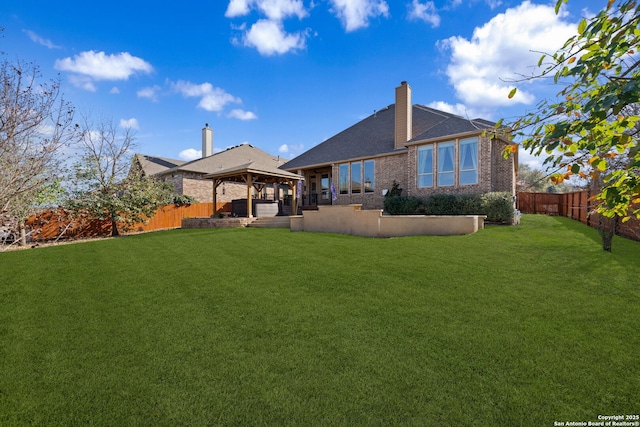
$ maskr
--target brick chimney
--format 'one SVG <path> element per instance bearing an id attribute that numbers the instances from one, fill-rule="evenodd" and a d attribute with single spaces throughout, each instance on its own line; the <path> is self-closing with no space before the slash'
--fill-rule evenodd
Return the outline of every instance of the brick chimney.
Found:
<path id="1" fill-rule="evenodd" d="M 395 88 L 395 149 L 404 148 L 406 142 L 412 139 L 412 103 L 411 88 L 406 81 L 402 81 L 399 87 Z"/>
<path id="2" fill-rule="evenodd" d="M 213 154 L 213 130 L 209 127 L 208 122 L 202 130 L 202 158 L 210 156 Z"/>

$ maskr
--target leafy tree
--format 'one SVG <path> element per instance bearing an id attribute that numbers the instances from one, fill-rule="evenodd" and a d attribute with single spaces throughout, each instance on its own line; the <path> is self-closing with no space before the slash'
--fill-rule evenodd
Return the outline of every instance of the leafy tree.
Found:
<path id="1" fill-rule="evenodd" d="M 593 18 L 580 20 L 576 33 L 555 53 L 542 55 L 538 64 L 540 72 L 530 78 L 553 77 L 555 83 L 563 85 L 556 100 L 539 102 L 536 110 L 522 117 L 511 125 L 515 137 L 522 138 L 522 146 L 534 155 L 546 154 L 545 164 L 562 169 L 551 177 L 555 183 L 560 183 L 575 175 L 585 178 L 601 179 L 603 184 L 595 198 L 597 212 L 607 218 L 627 220 L 633 215 L 640 217 L 640 154 L 637 136 L 634 130 L 639 120 L 637 113 L 625 114 L 629 107 L 640 102 L 640 60 L 637 50 L 640 40 L 640 7 L 635 0 L 609 0 L 607 6 Z M 556 0 L 556 14 L 560 8 L 568 0 Z M 517 89 L 513 89 L 508 96 L 513 97 Z M 624 167 L 610 168 L 614 164 Z"/>
<path id="2" fill-rule="evenodd" d="M 32 63 L 12 62 L 4 59 L 0 63 L 0 211 L 21 227 L 24 244 L 24 220 L 42 203 L 51 201 L 53 196 L 59 194 L 64 149 L 73 143 L 77 136 L 77 130 L 73 123 L 74 109 L 61 95 L 59 79 L 41 83 L 41 75 L 37 66 Z"/>
<path id="3" fill-rule="evenodd" d="M 86 116 L 81 127 L 82 131 L 80 160 L 74 165 L 74 175 L 72 197 L 67 203 L 68 207 L 77 214 L 85 215 L 92 219 L 109 220 L 112 225 L 112 236 L 119 236 L 119 225 L 126 229 L 134 224 L 147 221 L 159 208 L 173 201 L 173 188 L 170 184 L 144 177 L 141 172 L 131 167 L 134 144 L 134 133 L 131 128 L 119 129 L 110 121 L 102 121 L 95 126 Z"/>

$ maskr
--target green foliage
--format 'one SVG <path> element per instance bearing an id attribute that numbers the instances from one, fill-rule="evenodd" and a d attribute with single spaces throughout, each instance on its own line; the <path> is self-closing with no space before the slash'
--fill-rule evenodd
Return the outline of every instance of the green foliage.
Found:
<path id="1" fill-rule="evenodd" d="M 513 223 L 515 212 L 513 197 L 509 192 L 493 192 L 492 193 L 488 193 L 482 196 L 482 206 L 483 214 L 487 216 L 486 220 L 492 222 L 506 223 L 509 224 Z"/>
<path id="2" fill-rule="evenodd" d="M 389 197 L 385 198 L 384 210 L 391 215 L 485 215 L 491 214 L 491 221 L 506 222 L 510 222 L 513 218 L 513 202 L 510 193 L 490 193 L 484 196 L 479 194 L 457 195 L 437 194 L 429 196 L 426 200 L 413 196 L 399 197 Z M 507 209 L 501 205 L 507 200 L 512 204 L 510 217 Z"/>
<path id="3" fill-rule="evenodd" d="M 412 196 L 389 196 L 387 195 L 384 200 L 384 210 L 390 214 L 395 215 L 404 215 L 413 214 L 417 213 L 418 208 L 424 203 L 420 198 Z"/>
<path id="4" fill-rule="evenodd" d="M 387 194 L 388 197 L 397 197 L 401 196 L 402 190 L 399 186 L 399 183 L 398 183 L 394 180 L 392 184 L 392 188 L 390 190 Z"/>
<path id="5" fill-rule="evenodd" d="M 427 215 L 459 215 L 461 213 L 457 205 L 457 195 L 437 194 L 428 197 L 424 203 L 423 213 Z"/>
<path id="6" fill-rule="evenodd" d="M 119 235 L 118 226 L 126 231 L 135 224 L 148 221 L 159 208 L 173 202 L 173 189 L 170 184 L 146 178 L 139 174 L 129 174 L 126 179 L 110 185 L 101 187 L 93 191 L 77 193 L 75 197 L 67 201 L 66 207 L 77 214 L 81 213 L 95 219 L 112 221 L 112 235 Z"/>
<path id="7" fill-rule="evenodd" d="M 197 200 L 193 197 L 188 195 L 178 194 L 173 194 L 172 200 L 173 201 L 169 202 L 177 206 L 188 206 L 192 204 L 197 203 Z"/>
<path id="8" fill-rule="evenodd" d="M 560 169 L 551 179 L 556 183 L 564 182 L 573 175 L 596 180 L 604 173 L 603 186 L 596 198 L 598 212 L 608 217 L 622 217 L 623 221 L 633 215 L 640 217 L 640 153 L 634 149 L 639 144 L 633 131 L 639 120 L 637 113 L 628 114 L 628 107 L 640 103 L 640 62 L 637 57 L 640 40 L 640 3 L 634 0 L 610 0 L 605 8 L 592 18 L 580 22 L 575 36 L 571 37 L 558 52 L 543 55 L 537 65 L 542 69 L 536 77 L 553 77 L 555 83 L 563 86 L 555 101 L 542 101 L 535 110 L 513 123 L 514 136 L 523 138 L 522 146 L 534 155 L 547 155 L 545 163 Z M 556 6 L 557 13 L 564 0 L 558 0 Z M 614 164 L 624 166 L 612 168 Z"/>

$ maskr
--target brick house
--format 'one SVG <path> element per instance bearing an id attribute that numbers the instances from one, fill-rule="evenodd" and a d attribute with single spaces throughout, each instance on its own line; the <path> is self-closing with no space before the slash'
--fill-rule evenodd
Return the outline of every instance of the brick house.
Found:
<path id="1" fill-rule="evenodd" d="M 495 123 L 481 119 L 468 119 L 421 105 L 412 104 L 411 87 L 405 82 L 395 89 L 395 103 L 380 110 L 281 166 L 285 170 L 304 176 L 302 205 L 345 204 L 362 204 L 364 209 L 379 209 L 383 208 L 384 196 L 396 181 L 403 190 L 402 195 L 425 197 L 435 193 L 458 194 L 474 194 L 492 192 L 508 192 L 514 195 L 517 169 L 517 153 L 505 159 L 501 151 L 510 142 L 485 131 L 493 129 Z"/>
<path id="2" fill-rule="evenodd" d="M 213 154 L 213 131 L 206 125 L 202 132 L 202 158 L 187 162 L 178 160 L 142 154 L 135 154 L 132 166 L 142 171 L 144 175 L 172 183 L 176 193 L 191 196 L 201 203 L 210 203 L 216 200 L 216 209 L 230 211 L 234 200 L 243 200 L 254 199 L 277 202 L 291 198 L 295 184 L 300 177 L 278 168 L 287 161 L 276 157 L 248 144 L 239 145 Z M 219 173 L 225 179 L 215 179 Z M 247 174 L 252 177 L 247 184 Z"/>

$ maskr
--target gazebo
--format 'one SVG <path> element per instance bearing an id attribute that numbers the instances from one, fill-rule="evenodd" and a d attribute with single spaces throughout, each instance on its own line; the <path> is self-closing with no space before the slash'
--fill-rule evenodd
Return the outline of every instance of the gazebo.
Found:
<path id="1" fill-rule="evenodd" d="M 253 188 L 260 192 L 265 184 L 287 184 L 292 191 L 293 197 L 292 205 L 294 214 L 297 210 L 297 186 L 298 182 L 304 179 L 303 176 L 277 168 L 270 164 L 255 161 L 236 166 L 213 173 L 204 175 L 204 179 L 211 179 L 213 182 L 213 201 L 214 211 L 213 216 L 217 213 L 217 187 L 224 182 L 244 182 L 247 187 L 247 215 L 249 218 L 253 217 Z"/>

